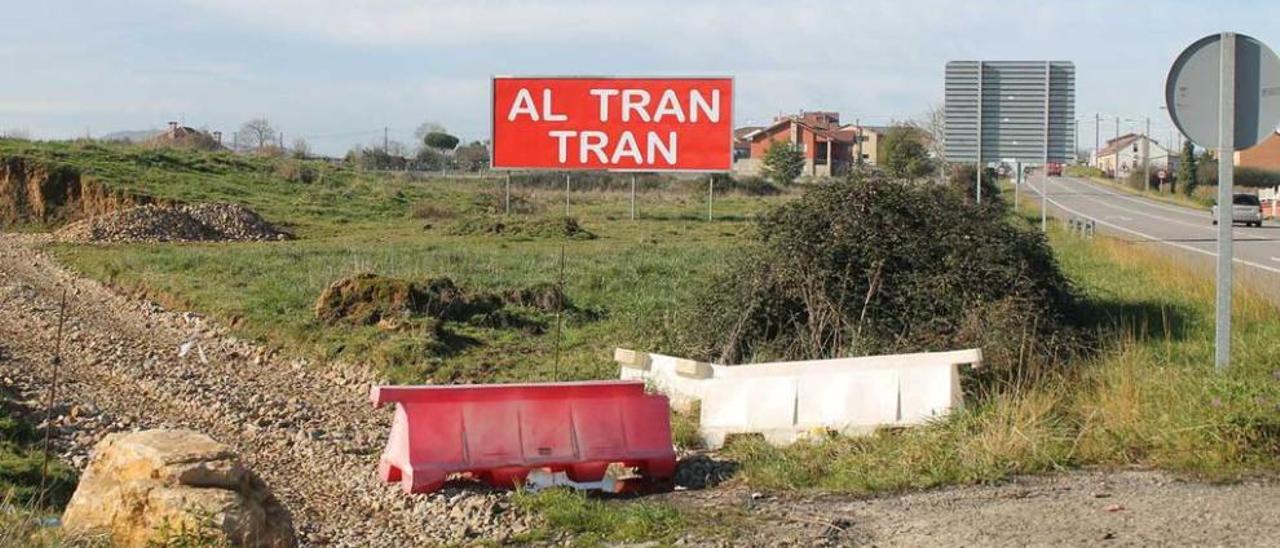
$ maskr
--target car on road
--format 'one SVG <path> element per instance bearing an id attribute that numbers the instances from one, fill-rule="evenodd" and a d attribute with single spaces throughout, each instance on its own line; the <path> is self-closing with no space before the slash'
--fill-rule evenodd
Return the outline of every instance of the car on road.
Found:
<path id="1" fill-rule="evenodd" d="M 1263 218 L 1261 203 L 1257 195 L 1238 193 L 1233 195 L 1232 216 L 1232 222 L 1261 227 Z M 1215 204 L 1212 211 L 1213 224 L 1218 225 L 1218 206 Z"/>
<path id="2" fill-rule="evenodd" d="M 1055 177 L 1062 176 L 1063 170 L 1063 164 L 1054 162 L 1052 162 L 1047 164 L 1046 169 L 1046 176 Z"/>

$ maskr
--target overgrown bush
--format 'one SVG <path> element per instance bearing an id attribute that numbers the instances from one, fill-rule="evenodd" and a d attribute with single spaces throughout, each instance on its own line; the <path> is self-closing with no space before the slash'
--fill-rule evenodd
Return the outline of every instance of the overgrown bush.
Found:
<path id="1" fill-rule="evenodd" d="M 1258 188 L 1274 188 L 1280 185 L 1280 171 L 1276 171 L 1264 169 L 1243 167 L 1236 167 L 1233 176 L 1233 187 Z M 1212 186 L 1216 186 L 1218 182 L 1218 161 L 1201 157 L 1198 169 L 1197 178 L 1199 183 Z"/>
<path id="2" fill-rule="evenodd" d="M 280 177 L 292 182 L 309 183 L 315 182 L 319 177 L 319 170 L 313 165 L 305 161 L 297 159 L 283 159 L 277 162 L 275 170 L 275 174 Z"/>
<path id="3" fill-rule="evenodd" d="M 1135 190 L 1155 190 L 1159 188 L 1159 179 L 1157 178 L 1158 168 L 1151 168 L 1149 171 L 1137 168 L 1130 172 L 1126 179 L 1126 185 Z M 1144 173 L 1147 180 L 1144 184 Z"/>
<path id="4" fill-rule="evenodd" d="M 971 164 L 958 164 L 951 167 L 948 179 L 948 183 L 952 191 L 964 197 L 965 203 L 976 203 L 977 167 Z M 1000 190 L 997 180 L 998 175 L 994 169 L 984 168 L 982 180 L 982 195 L 984 204 L 1006 206 L 1000 195 Z"/>
<path id="5" fill-rule="evenodd" d="M 768 359 L 815 359 L 855 355 L 982 347 L 990 371 L 1005 373 L 1049 362 L 1039 359 L 1070 348 L 1070 315 L 1076 298 L 1040 232 L 1014 226 L 999 208 L 968 205 L 960 193 L 872 174 L 844 179 L 809 189 L 803 197 L 772 210 L 758 221 L 757 246 L 744 250 L 706 289 L 691 320 L 689 350 L 701 358 L 730 363 Z"/>

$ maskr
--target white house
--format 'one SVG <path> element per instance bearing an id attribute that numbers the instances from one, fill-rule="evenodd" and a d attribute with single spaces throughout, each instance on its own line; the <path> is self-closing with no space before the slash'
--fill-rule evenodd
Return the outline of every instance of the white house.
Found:
<path id="1" fill-rule="evenodd" d="M 1152 173 L 1169 167 L 1170 153 L 1156 141 L 1142 135 L 1130 133 L 1107 141 L 1106 146 L 1097 152 L 1094 164 L 1111 178 L 1124 178 L 1134 171 L 1142 171 L 1144 154 L 1147 156 Z"/>

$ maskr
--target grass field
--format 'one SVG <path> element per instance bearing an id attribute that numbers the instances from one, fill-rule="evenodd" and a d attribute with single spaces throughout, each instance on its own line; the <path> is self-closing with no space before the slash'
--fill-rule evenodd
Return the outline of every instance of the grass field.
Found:
<path id="1" fill-rule="evenodd" d="M 516 224 L 563 216 L 564 194 L 558 188 L 517 186 L 514 200 L 520 213 L 502 221 L 498 181 L 412 178 L 335 169 L 325 184 L 293 182 L 277 174 L 266 159 L 229 159 L 248 164 L 203 176 L 199 169 L 147 167 L 143 189 L 165 189 L 177 198 L 243 202 L 259 209 L 268 220 L 298 229 L 300 240 L 273 243 L 60 245 L 53 249 L 64 261 L 87 274 L 170 305 L 211 314 L 240 334 L 300 356 L 370 363 L 397 382 L 502 381 L 613 377 L 612 347 L 673 352 L 681 348 L 684 317 L 707 278 L 749 242 L 753 217 L 799 191 L 768 198 L 733 194 L 716 198 L 714 221 L 706 222 L 706 194 L 695 182 L 641 192 L 641 219 L 630 221 L 625 191 L 571 191 L 570 212 L 595 239 L 477 234 L 457 227 L 501 221 Z M 1262 298 L 1242 288 L 1237 294 L 1234 368 L 1223 374 L 1212 373 L 1212 285 L 1165 257 L 1109 239 L 1082 240 L 1053 229 L 1049 238 L 1066 274 L 1078 286 L 1101 348 L 1093 356 L 1070 363 L 1061 373 L 973 397 L 966 409 L 927 427 L 774 448 L 752 438 L 732 440 L 724 454 L 743 463 L 737 480 L 755 487 L 861 493 L 997 480 L 1018 473 L 1037 473 L 1087 466 L 1148 466 L 1222 479 L 1276 469 L 1280 458 L 1280 314 Z M 422 332 L 326 326 L 315 319 L 313 304 L 332 281 L 361 271 L 416 280 L 445 275 L 469 290 L 506 290 L 559 281 L 562 263 L 564 282 L 573 310 L 566 315 L 558 345 L 554 314 L 530 313 L 536 329 L 449 322 L 443 348 L 424 345 Z M 658 530 L 663 538 L 688 525 L 660 506 L 596 507 L 596 501 L 548 495 L 524 499 L 521 505 L 550 517 L 552 525 L 605 540 L 627 540 Z M 85 168 L 107 176 L 127 171 L 102 153 Z M 187 166 L 225 161 L 200 157 L 181 160 Z M 168 169 L 184 173 L 165 183 Z M 39 152 L 57 158 L 60 148 Z"/>
<path id="2" fill-rule="evenodd" d="M 507 290 L 560 281 L 562 250 L 565 291 L 578 312 L 565 315 L 559 378 L 596 378 L 613 368 L 610 358 L 613 346 L 663 347 L 679 334 L 672 323 L 700 283 L 739 244 L 750 225 L 745 220 L 762 206 L 757 198 L 727 197 L 716 204 L 723 219 L 708 223 L 692 213 L 705 207 L 702 197 L 644 195 L 642 220 L 625 220 L 626 196 L 620 193 L 585 193 L 572 195 L 571 212 L 596 239 L 518 238 L 490 235 L 452 235 L 448 229 L 454 218 L 419 220 L 407 215 L 391 216 L 376 225 L 287 242 L 239 244 L 129 245 L 60 247 L 56 252 L 85 273 L 128 289 L 143 291 L 166 303 L 210 313 L 246 336 L 310 357 L 369 363 L 383 369 L 393 380 L 405 382 L 549 380 L 556 375 L 555 316 L 543 313 L 539 333 L 450 322 L 447 349 L 442 353 L 423 352 L 413 333 L 387 332 L 373 326 L 356 328 L 326 326 L 316 320 L 312 309 L 318 296 L 332 281 L 363 271 L 414 280 L 444 276 L 472 290 Z M 465 194 L 467 182 L 414 183 L 440 195 Z M 531 201 L 562 199 L 558 192 L 523 191 Z M 463 201 L 441 198 L 434 207 L 455 211 L 465 209 Z"/>

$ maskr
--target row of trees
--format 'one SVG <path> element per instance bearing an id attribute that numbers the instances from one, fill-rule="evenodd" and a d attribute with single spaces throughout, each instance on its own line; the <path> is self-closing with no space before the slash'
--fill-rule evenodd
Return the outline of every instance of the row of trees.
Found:
<path id="1" fill-rule="evenodd" d="M 441 125 L 432 123 L 423 123 L 414 132 L 416 147 L 411 148 L 396 141 L 386 141 L 381 146 L 353 147 L 343 160 L 364 169 L 379 170 L 397 170 L 438 171 L 453 170 L 473 172 L 487 169 L 489 164 L 489 148 L 486 142 L 478 141 L 462 144 L 459 138 L 451 134 Z"/>
<path id="2" fill-rule="evenodd" d="M 488 168 L 489 150 L 487 142 L 475 141 L 465 144 L 439 124 L 423 123 L 415 131 L 416 146 L 410 147 L 398 141 L 388 140 L 378 144 L 352 147 L 343 160 L 366 169 L 381 170 L 405 170 L 437 171 L 448 170 L 477 171 Z M 311 157 L 311 149 L 308 142 L 301 138 L 294 139 L 290 148 L 284 148 L 282 134 L 265 118 L 259 117 L 245 122 L 233 136 L 233 147 L 240 152 L 279 154 L 288 153 L 298 158 Z"/>

